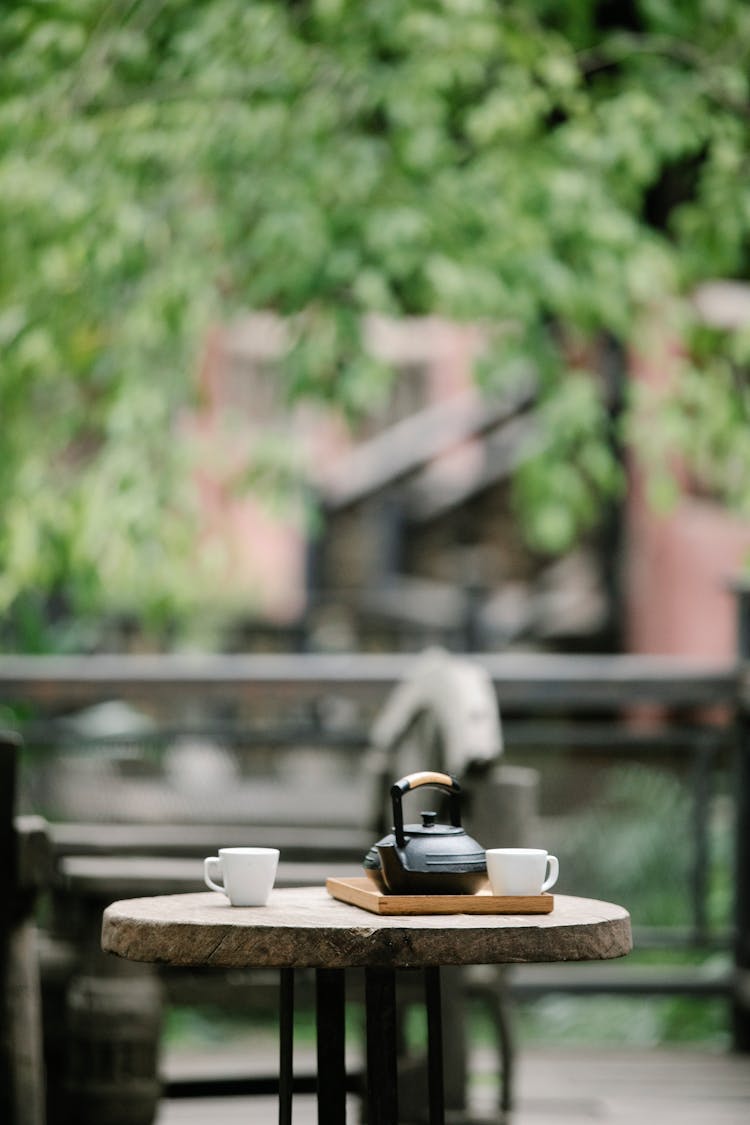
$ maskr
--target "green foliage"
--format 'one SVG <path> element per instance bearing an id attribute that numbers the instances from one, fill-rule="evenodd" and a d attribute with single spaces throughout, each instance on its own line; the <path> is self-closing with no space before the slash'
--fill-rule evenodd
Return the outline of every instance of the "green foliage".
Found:
<path id="1" fill-rule="evenodd" d="M 643 309 L 668 295 L 677 299 L 702 278 L 747 274 L 750 191 L 748 169 L 750 10 L 741 0 L 644 1 L 602 21 L 596 0 L 499 4 L 494 0 L 301 0 L 284 4 L 247 0 L 8 0 L 0 16 L 0 403 L 3 422 L 0 605 L 6 610 L 40 588 L 80 606 L 108 603 L 159 607 L 191 596 L 178 574 L 182 558 L 198 573 L 194 521 L 185 492 L 187 444 L 174 420 L 193 393 L 196 357 L 207 323 L 245 309 L 275 309 L 291 319 L 295 341 L 283 379 L 290 394 L 316 396 L 354 413 L 363 408 L 384 377 L 360 352 L 359 317 L 370 310 L 395 315 L 430 313 L 513 327 L 499 335 L 484 378 L 495 386 L 519 353 L 540 372 L 541 415 L 549 430 L 518 484 L 522 517 L 537 545 L 559 551 L 595 519 L 603 499 L 621 485 L 611 452 L 612 424 L 594 373 L 570 369 L 570 340 L 607 334 L 631 341 Z M 732 342 L 720 341 L 720 355 L 693 368 L 666 424 L 696 456 L 712 487 L 747 510 L 747 393 L 733 390 Z M 706 425 L 696 443 L 681 438 L 696 417 Z"/>
<path id="2" fill-rule="evenodd" d="M 690 358 L 681 364 L 679 379 L 668 396 L 661 398 L 642 394 L 633 413 L 636 424 L 651 416 L 651 432 L 638 443 L 650 471 L 652 488 L 658 499 L 660 492 L 668 503 L 675 487 L 672 459 L 680 454 L 689 466 L 694 491 L 723 500 L 746 518 L 750 516 L 750 441 L 747 437 L 750 420 L 750 341 L 747 330 L 739 331 L 724 339 L 718 331 L 700 327 L 693 332 Z"/>
<path id="3" fill-rule="evenodd" d="M 575 888 L 577 893 L 627 905 L 636 933 L 635 949 L 627 964 L 672 968 L 694 964 L 708 971 L 725 972 L 731 953 L 679 947 L 639 948 L 638 929 L 652 926 L 662 931 L 688 929 L 693 923 L 690 894 L 695 841 L 693 799 L 689 776 L 660 767 L 633 763 L 612 767 L 598 784 L 596 800 L 550 826 L 550 849 L 560 856 L 561 892 Z M 689 997 L 575 997 L 561 994 L 527 1002 L 522 1007 L 522 1034 L 527 1041 L 547 1044 L 607 1042 L 640 1045 L 702 1041 L 725 1047 L 730 1040 L 726 1002 Z M 706 909 L 708 926 L 714 935 L 730 932 L 733 907 L 733 816 L 725 795 L 716 793 L 707 807 L 708 865 L 706 875 Z"/>
<path id="4" fill-rule="evenodd" d="M 524 1002 L 520 1007 L 519 1033 L 522 1043 L 546 1046 L 577 1045 L 648 1047 L 660 1045 L 699 1044 L 719 1050 L 730 1048 L 731 1039 L 726 1001 L 716 999 L 598 996 L 577 997 L 559 994 L 536 1000 Z M 664 956 L 665 963 L 672 965 L 670 959 Z"/>
<path id="5" fill-rule="evenodd" d="M 691 925 L 690 877 L 694 843 L 693 811 L 689 780 L 667 770 L 635 764 L 610 769 L 594 804 L 567 820 L 556 848 L 571 884 L 583 888 L 582 893 L 627 904 L 636 926 L 678 927 Z M 715 796 L 706 811 L 709 858 L 707 873 L 707 910 L 709 924 L 718 930 L 730 927 L 732 907 L 732 815 L 724 799 Z M 606 848 L 591 848 L 592 840 L 606 841 Z"/>
<path id="6" fill-rule="evenodd" d="M 584 371 L 569 371 L 554 392 L 543 400 L 538 412 L 540 451 L 519 467 L 515 489 L 521 518 L 526 520 L 527 537 L 531 543 L 546 551 L 564 551 L 579 532 L 592 524 L 598 514 L 602 496 L 615 496 L 624 484 L 622 469 L 611 442 L 602 439 L 609 425 L 600 389 L 590 374 Z"/>

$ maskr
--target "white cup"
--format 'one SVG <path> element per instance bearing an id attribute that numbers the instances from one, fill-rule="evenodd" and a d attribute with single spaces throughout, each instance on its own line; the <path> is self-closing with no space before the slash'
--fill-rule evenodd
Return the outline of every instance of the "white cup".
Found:
<path id="1" fill-rule="evenodd" d="M 233 906 L 262 906 L 266 904 L 275 880 L 279 857 L 279 849 L 263 847 L 233 847 L 220 849 L 218 856 L 207 857 L 204 861 L 204 880 L 207 886 L 226 895 Z"/>
<path id="2" fill-rule="evenodd" d="M 554 886 L 559 874 L 559 860 L 542 849 L 516 848 L 494 848 L 485 850 L 488 875 L 493 895 L 502 896 L 517 896 L 538 895 Z"/>

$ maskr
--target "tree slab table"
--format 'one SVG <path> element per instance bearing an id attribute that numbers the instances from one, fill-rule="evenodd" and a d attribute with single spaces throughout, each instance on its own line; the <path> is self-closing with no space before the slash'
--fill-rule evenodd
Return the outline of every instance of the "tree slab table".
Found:
<path id="1" fill-rule="evenodd" d="M 632 949 L 630 918 L 623 906 L 556 894 L 554 912 L 544 914 L 380 916 L 331 898 L 323 887 L 274 889 L 266 907 L 232 908 L 224 896 L 213 892 L 150 897 L 115 902 L 104 911 L 101 947 L 107 952 L 136 961 L 191 967 L 242 968 L 277 968 L 281 971 L 279 1125 L 291 1125 L 294 969 L 316 969 L 318 1116 L 324 1125 L 345 1125 L 344 975 L 347 968 L 365 969 L 367 1108 L 369 1125 L 399 1125 L 396 1071 L 397 1041 L 395 983 L 396 970 L 424 969 L 428 1033 L 429 1125 L 444 1125 L 440 966 L 459 965 L 607 960 L 623 956 Z"/>

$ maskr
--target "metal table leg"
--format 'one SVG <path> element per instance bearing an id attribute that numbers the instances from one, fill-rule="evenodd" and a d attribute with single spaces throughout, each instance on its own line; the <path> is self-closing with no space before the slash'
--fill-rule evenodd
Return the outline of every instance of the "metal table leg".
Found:
<path id="1" fill-rule="evenodd" d="M 280 969 L 279 1079 L 279 1125 L 292 1125 L 293 1069 L 294 992 L 294 968 Z"/>
<path id="2" fill-rule="evenodd" d="M 445 1125 L 443 1055 L 442 1014 L 440 968 L 431 967 L 424 970 L 428 1039 L 428 1081 L 429 1103 L 429 1125 Z"/>
<path id="3" fill-rule="evenodd" d="M 365 969 L 365 982 L 367 1057 L 367 1125 L 398 1125 L 397 1070 L 397 1040 L 395 986 L 395 971 L 386 969 Z"/>
<path id="4" fill-rule="evenodd" d="M 318 1125 L 345 1125 L 346 1119 L 345 1019 L 345 973 L 343 969 L 316 969 L 317 1082 L 318 1112 Z"/>

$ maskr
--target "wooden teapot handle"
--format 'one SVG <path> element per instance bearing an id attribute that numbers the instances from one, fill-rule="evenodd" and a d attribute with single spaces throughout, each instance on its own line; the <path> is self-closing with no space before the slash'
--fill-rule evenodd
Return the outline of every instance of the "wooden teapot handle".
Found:
<path id="1" fill-rule="evenodd" d="M 405 846 L 402 799 L 405 793 L 422 786 L 428 786 L 440 789 L 448 793 L 451 824 L 456 827 L 461 827 L 460 799 L 461 787 L 456 778 L 444 773 L 432 771 L 417 771 L 401 779 L 393 784 L 390 791 L 392 801 L 394 830 L 397 845 L 401 847 Z"/>

